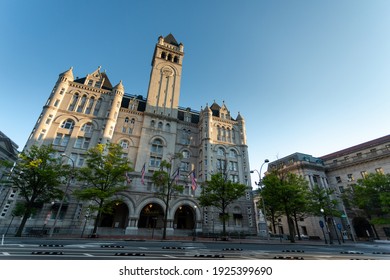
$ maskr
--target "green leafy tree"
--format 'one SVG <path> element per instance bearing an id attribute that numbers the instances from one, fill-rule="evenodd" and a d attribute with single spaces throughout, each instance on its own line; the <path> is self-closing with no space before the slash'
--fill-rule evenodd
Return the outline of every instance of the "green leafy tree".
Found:
<path id="1" fill-rule="evenodd" d="M 390 174 L 374 173 L 370 173 L 365 178 L 357 180 L 357 185 L 354 186 L 350 196 L 353 205 L 363 210 L 365 214 L 372 224 L 385 224 L 390 222 L 389 214 L 390 212 Z"/>
<path id="2" fill-rule="evenodd" d="M 313 215 L 320 217 L 324 217 L 324 222 L 326 223 L 326 227 L 328 231 L 333 228 L 337 235 L 337 230 L 334 226 L 333 217 L 341 217 L 341 212 L 337 208 L 338 200 L 333 198 L 334 190 L 320 187 L 316 184 L 310 191 L 309 199 L 310 203 L 309 208 L 309 212 Z M 333 243 L 332 236 L 329 231 L 330 243 Z"/>
<path id="3" fill-rule="evenodd" d="M 245 195 L 247 188 L 244 184 L 236 183 L 226 179 L 227 175 L 222 173 L 212 174 L 211 180 L 205 182 L 205 183 L 202 187 L 202 191 L 199 200 L 200 205 L 204 207 L 209 206 L 215 207 L 221 211 L 221 215 L 220 218 L 222 219 L 223 227 L 222 235 L 226 238 L 226 222 L 229 218 L 229 215 L 227 211 L 229 205 L 235 201 L 239 198 Z"/>
<path id="4" fill-rule="evenodd" d="M 101 221 L 102 214 L 107 213 L 111 213 L 115 202 L 118 202 L 113 197 L 128 187 L 124 183 L 126 180 L 126 173 L 132 171 L 131 165 L 127 158 L 122 158 L 122 148 L 117 144 L 108 143 L 110 144 L 99 144 L 87 151 L 86 166 L 78 169 L 76 175 L 78 181 L 85 186 L 81 189 L 75 190 L 74 195 L 81 200 L 94 202 L 90 205 L 90 209 L 97 212 L 93 229 L 92 236 L 97 236 L 97 228 Z"/>
<path id="5" fill-rule="evenodd" d="M 164 159 L 160 165 L 160 170 L 154 172 L 152 178 L 153 183 L 154 183 L 158 190 L 156 196 L 158 197 L 164 202 L 165 208 L 163 224 L 163 234 L 162 238 L 166 239 L 167 222 L 168 216 L 168 211 L 171 199 L 174 195 L 183 191 L 184 187 L 177 184 L 179 176 L 179 172 L 177 168 L 174 173 L 175 174 L 171 174 L 172 170 L 172 164 Z M 176 154 L 169 160 L 171 161 L 177 158 L 181 158 L 181 154 Z"/>
<path id="6" fill-rule="evenodd" d="M 303 177 L 292 173 L 282 173 L 275 170 L 268 174 L 263 179 L 263 183 L 264 187 L 262 191 L 262 194 L 269 205 L 273 207 L 274 211 L 280 211 L 287 217 L 290 239 L 291 242 L 295 242 L 294 215 L 298 217 L 298 213 L 304 213 L 307 207 L 306 202 L 308 191 L 308 183 Z"/>
<path id="7" fill-rule="evenodd" d="M 29 150 L 23 151 L 20 156 L 12 170 L 8 175 L 8 181 L 11 186 L 17 189 L 18 197 L 23 199 L 17 204 L 17 211 L 19 215 L 22 215 L 22 219 L 15 236 L 21 236 L 28 218 L 39 208 L 45 203 L 49 202 L 55 199 L 62 197 L 63 192 L 59 187 L 63 182 L 70 170 L 68 165 L 62 165 L 61 158 L 54 158 L 55 151 L 51 146 L 32 146 Z M 6 163 L 11 167 L 13 163 Z"/>

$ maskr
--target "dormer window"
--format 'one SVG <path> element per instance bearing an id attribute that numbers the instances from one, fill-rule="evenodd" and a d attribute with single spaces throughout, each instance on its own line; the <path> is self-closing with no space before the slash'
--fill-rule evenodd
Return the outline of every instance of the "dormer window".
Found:
<path id="1" fill-rule="evenodd" d="M 101 82 L 100 81 L 96 81 L 95 84 L 95 85 L 96 88 L 100 88 L 101 86 Z"/>

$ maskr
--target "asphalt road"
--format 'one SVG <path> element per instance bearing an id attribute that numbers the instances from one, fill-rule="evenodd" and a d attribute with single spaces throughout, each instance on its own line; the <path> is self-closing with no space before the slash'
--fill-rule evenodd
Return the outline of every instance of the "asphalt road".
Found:
<path id="1" fill-rule="evenodd" d="M 35 259 L 48 260 L 113 260 L 134 259 L 141 260 L 182 259 L 186 260 L 207 259 L 267 259 L 290 260 L 339 260 L 343 259 L 350 260 L 360 259 L 369 260 L 390 260 L 390 243 L 382 243 L 370 242 L 364 243 L 326 244 L 319 242 L 298 242 L 293 244 L 288 242 L 243 240 L 231 241 L 168 241 L 114 240 L 92 239 L 54 239 L 32 238 L 6 238 L 0 246 L 0 260 L 31 260 Z"/>

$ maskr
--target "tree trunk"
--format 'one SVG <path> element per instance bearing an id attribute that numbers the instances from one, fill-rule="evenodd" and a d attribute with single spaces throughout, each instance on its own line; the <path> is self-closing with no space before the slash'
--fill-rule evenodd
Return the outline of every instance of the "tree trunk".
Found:
<path id="1" fill-rule="evenodd" d="M 15 237 L 21 237 L 26 223 L 30 215 L 31 214 L 26 212 L 23 216 L 22 220 L 15 235 Z"/>

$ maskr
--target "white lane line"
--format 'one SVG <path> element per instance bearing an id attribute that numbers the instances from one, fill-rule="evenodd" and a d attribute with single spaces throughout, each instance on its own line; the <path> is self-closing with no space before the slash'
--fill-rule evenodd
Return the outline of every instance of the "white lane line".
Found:
<path id="1" fill-rule="evenodd" d="M 86 253 L 84 253 L 84 255 L 89 257 L 93 257 L 94 255 Z"/>
<path id="2" fill-rule="evenodd" d="M 9 256 L 11 255 L 7 252 L 3 252 L 1 253 L 5 256 Z"/>

